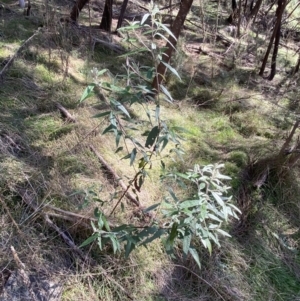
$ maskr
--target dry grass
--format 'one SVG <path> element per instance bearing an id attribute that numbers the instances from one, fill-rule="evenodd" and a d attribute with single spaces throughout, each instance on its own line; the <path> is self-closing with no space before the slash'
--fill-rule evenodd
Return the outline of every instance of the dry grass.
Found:
<path id="1" fill-rule="evenodd" d="M 128 181 L 136 173 L 136 166 L 130 167 L 128 160 L 120 160 L 126 153 L 115 153 L 115 142 L 112 135 L 100 135 L 108 124 L 108 120 L 90 118 L 103 109 L 103 101 L 97 95 L 78 107 L 77 102 L 90 79 L 89 72 L 92 67 L 108 68 L 115 77 L 120 73 L 124 58 L 115 58 L 109 51 L 99 48 L 92 51 L 89 42 L 90 34 L 103 38 L 105 34 L 85 27 L 79 28 L 57 21 L 68 13 L 65 3 L 59 2 L 60 12 L 54 6 L 47 11 L 45 25 L 37 39 L 17 58 L 2 83 L 0 95 L 0 198 L 0 272 L 16 270 L 16 264 L 10 253 L 10 246 L 14 246 L 21 260 L 30 270 L 59 280 L 63 285 L 62 300 L 129 300 L 128 294 L 135 300 L 288 300 L 295 300 L 299 295 L 299 254 L 286 247 L 292 244 L 297 250 L 299 239 L 299 207 L 295 198 L 299 193 L 293 184 L 289 189 L 277 189 L 259 199 L 265 205 L 255 209 L 258 216 L 249 237 L 238 240 L 234 238 L 222 241 L 222 248 L 214 251 L 211 257 L 198 246 L 201 254 L 202 268 L 200 272 L 191 258 L 181 259 L 180 245 L 174 261 L 167 257 L 160 243 L 156 242 L 147 249 L 139 249 L 126 260 L 120 255 L 113 256 L 109 246 L 101 253 L 96 245 L 83 249 L 86 255 L 96 260 L 96 266 L 81 262 L 76 254 L 64 243 L 59 235 L 45 224 L 40 214 L 29 209 L 22 201 L 18 188 L 28 189 L 39 203 L 52 205 L 71 212 L 91 216 L 99 204 L 91 199 L 91 190 L 104 202 L 103 211 L 109 214 L 116 203 L 121 188 L 104 173 L 98 160 L 88 147 L 93 145 L 119 175 Z M 294 85 L 300 78 L 288 78 L 281 70 L 273 83 L 263 81 L 253 74 L 261 55 L 253 53 L 246 57 L 233 46 L 224 60 L 209 56 L 187 53 L 184 39 L 174 61 L 184 80 L 181 84 L 170 78 L 168 83 L 170 90 L 176 94 L 176 106 L 162 105 L 162 117 L 171 126 L 182 126 L 191 132 L 183 143 L 186 153 L 183 161 L 172 162 L 168 157 L 164 162 L 180 171 L 190 168 L 196 163 L 227 161 L 228 172 L 235 176 L 248 159 L 259 158 L 271 153 L 281 145 L 281 140 L 298 110 L 297 104 L 291 105 L 290 97 L 299 97 Z M 3 41 L 0 45 L 0 62 L 5 61 L 36 28 L 44 11 L 42 3 L 35 2 L 36 15 L 27 19 L 20 19 L 17 13 L 4 12 Z M 142 205 L 146 207 L 163 199 L 167 192 L 159 181 L 160 171 L 157 159 L 139 196 Z M 73 222 L 58 218 L 52 220 L 79 245 L 90 233 L 79 221 Z M 125 212 L 117 211 L 111 222 L 141 223 L 140 219 L 134 215 L 132 203 L 124 202 Z M 240 49 L 263 48 L 263 42 L 249 32 L 249 38 L 241 42 Z M 78 122 L 70 124 L 63 119 L 56 107 L 56 101 L 65 106 Z M 207 35 L 205 50 L 218 56 L 224 48 L 221 43 L 214 44 Z M 280 53 L 280 64 L 293 65 L 292 53 L 286 49 Z M 141 120 L 147 120 L 146 113 L 136 106 L 129 109 Z M 200 30 L 195 35 L 185 31 L 185 39 L 196 38 L 192 42 L 199 46 Z M 89 26 L 88 11 L 84 10 L 80 23 Z M 207 21 L 212 29 L 211 16 L 207 11 Z M 154 105 L 150 103 L 148 108 L 152 112 Z M 184 195 L 177 186 L 174 190 Z M 16 8 L 9 2 L 11 9 Z"/>

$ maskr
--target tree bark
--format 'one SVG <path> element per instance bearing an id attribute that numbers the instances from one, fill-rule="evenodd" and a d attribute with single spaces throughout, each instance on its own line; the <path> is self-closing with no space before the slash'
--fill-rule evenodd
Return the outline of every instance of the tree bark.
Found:
<path id="1" fill-rule="evenodd" d="M 116 29 L 119 29 L 122 25 L 122 24 L 124 17 L 124 13 L 125 13 L 128 2 L 128 0 L 124 0 L 122 4 L 122 5 L 120 13 L 118 20 L 117 27 Z"/>
<path id="2" fill-rule="evenodd" d="M 111 0 L 106 0 L 105 3 L 104 11 L 102 17 L 101 23 L 100 25 L 100 29 L 102 29 L 108 32 L 112 31 L 111 30 L 112 18 L 112 7 L 113 1 Z"/>
<path id="3" fill-rule="evenodd" d="M 285 9 L 287 0 L 278 0 L 278 6 L 276 12 L 277 17 L 276 19 L 276 23 L 267 49 L 259 74 L 262 77 L 266 66 L 269 55 L 270 54 L 274 39 L 278 32 L 278 28 L 279 30 L 279 35 L 280 33 L 280 29 L 282 17 L 284 10 Z"/>
<path id="4" fill-rule="evenodd" d="M 237 4 L 236 0 L 232 0 L 232 12 L 228 18 L 227 17 L 227 21 L 231 24 L 234 24 L 235 22 L 237 10 Z"/>
<path id="5" fill-rule="evenodd" d="M 250 12 L 249 19 L 250 19 L 254 17 L 254 19 L 255 19 L 260 7 L 262 3 L 262 0 L 258 0 L 253 8 L 253 0 L 251 3 L 250 8 Z"/>
<path id="6" fill-rule="evenodd" d="M 75 22 L 76 22 L 79 16 L 80 11 L 82 10 L 84 6 L 88 3 L 89 0 L 77 0 L 73 7 L 71 12 L 70 15 L 70 19 Z"/>
<path id="7" fill-rule="evenodd" d="M 193 2 L 193 0 L 182 0 L 179 11 L 173 23 L 171 31 L 175 37 L 174 39 L 174 37 L 170 35 L 168 39 L 168 41 L 166 45 L 166 49 L 163 55 L 162 56 L 165 63 L 167 63 L 170 61 L 173 50 L 176 48 L 178 38 L 187 15 L 190 9 Z M 159 89 L 159 87 L 164 77 L 166 71 L 166 67 L 161 61 L 157 68 L 156 76 L 154 78 L 152 83 L 152 87 L 155 93 L 158 93 Z"/>
<path id="8" fill-rule="evenodd" d="M 274 48 L 271 63 L 271 72 L 268 78 L 268 80 L 272 80 L 276 74 L 276 62 L 278 51 L 280 39 L 281 25 L 281 18 L 278 26 L 275 38 Z M 279 4 L 280 0 L 278 3 L 278 8 L 279 6 Z"/>

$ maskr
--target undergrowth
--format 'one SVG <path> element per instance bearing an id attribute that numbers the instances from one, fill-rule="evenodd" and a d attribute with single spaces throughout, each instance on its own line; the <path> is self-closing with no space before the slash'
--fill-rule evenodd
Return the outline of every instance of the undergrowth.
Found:
<path id="1" fill-rule="evenodd" d="M 94 245 L 84 251 L 96 261 L 96 267 L 80 261 L 77 255 L 68 248 L 55 231 L 50 229 L 39 214 L 23 203 L 24 190 L 42 207 L 48 205 L 92 218 L 95 207 L 105 199 L 104 214 L 109 213 L 121 192 L 115 181 L 108 177 L 90 149 L 91 144 L 97 149 L 117 173 L 128 179 L 134 175 L 134 170 L 115 153 L 115 139 L 100 135 L 107 126 L 102 120 L 90 118 L 106 110 L 99 92 L 78 107 L 78 101 L 90 78 L 89 72 L 92 68 L 109 69 L 113 77 L 117 77 L 125 70 L 126 60 L 100 47 L 91 49 L 86 32 L 67 24 L 58 25 L 60 16 L 53 6 L 48 25 L 44 24 L 43 33 L 19 54 L 1 82 L 0 99 L 0 295 L 2 290 L 4 275 L 17 269 L 17 264 L 12 260 L 10 245 L 14 246 L 21 260 L 31 272 L 42 273 L 63 284 L 62 300 L 139 300 L 287 300 L 299 300 L 300 274 L 299 239 L 298 168 L 294 169 L 285 181 L 273 183 L 258 189 L 247 235 L 235 236 L 230 223 L 226 229 L 234 237 L 221 240 L 222 248 L 214 248 L 210 255 L 196 243 L 202 265 L 201 271 L 191 258 L 183 259 L 180 245 L 175 248 L 175 256 L 171 258 L 164 253 L 162 245 L 158 242 L 133 252 L 126 261 L 122 255 L 114 255 L 109 245 L 101 251 Z M 262 54 L 258 49 L 264 49 L 267 38 L 263 33 L 250 32 L 248 38 L 240 40 L 242 47 L 250 52 L 246 56 L 233 45 L 223 58 L 218 50 L 228 50 L 221 41 L 216 41 L 210 33 L 216 28 L 216 3 L 204 2 L 199 5 L 195 3 L 189 18 L 202 24 L 202 19 L 210 31 L 187 24 L 175 64 L 182 74 L 182 83 L 171 76 L 167 84 L 175 103 L 161 105 L 161 113 L 171 126 L 184 126 L 188 131 L 182 144 L 185 150 L 182 161 L 170 164 L 180 172 L 192 168 L 194 163 L 205 164 L 225 162 L 225 173 L 232 176 L 233 194 L 242 181 L 241 172 L 248 164 L 278 151 L 298 111 L 297 105 L 299 76 L 289 77 L 287 73 L 295 63 L 295 54 L 291 47 L 280 50 L 278 63 L 281 67 L 273 82 L 263 80 L 256 75 Z M 11 1 L 3 1 L 3 5 L 11 10 L 1 9 L 0 63 L 2 67 L 16 50 L 40 25 L 44 9 L 39 1 L 35 3 L 35 16 L 28 18 L 21 17 Z M 146 208 L 165 196 L 166 192 L 159 181 L 159 164 L 155 165 L 152 176 L 144 185 L 140 198 Z M 69 220 L 49 215 L 79 246 L 93 232 L 78 220 Z M 124 202 L 124 210 L 112 216 L 112 224 L 127 223 L 145 224 L 144 217 L 137 213 L 129 202 Z M 76 123 L 68 123 L 61 116 L 56 103 L 62 104 L 76 118 Z M 140 124 L 146 120 L 135 104 L 129 111 Z M 200 46 L 210 54 L 194 53 L 190 44 Z M 84 9 L 84 24 L 89 24 L 88 11 Z M 228 8 L 220 7 L 220 15 L 227 16 Z M 103 33 L 93 30 L 93 35 L 103 39 Z M 218 27 L 223 30 L 225 22 L 218 22 Z M 115 38 L 114 43 L 121 43 L 120 38 Z M 139 62 L 143 64 L 143 57 L 139 56 Z M 205 12 L 200 19 L 197 13 Z M 57 3 L 64 11 L 63 3 Z"/>

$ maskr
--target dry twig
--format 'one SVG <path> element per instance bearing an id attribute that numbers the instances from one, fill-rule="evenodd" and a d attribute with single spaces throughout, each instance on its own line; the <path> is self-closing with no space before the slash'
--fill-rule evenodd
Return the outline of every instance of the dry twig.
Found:
<path id="1" fill-rule="evenodd" d="M 18 49 L 15 53 L 8 61 L 3 68 L 0 73 L 0 81 L 3 80 L 3 77 L 5 73 L 6 73 L 10 66 L 11 66 L 18 55 L 25 47 L 26 46 L 31 42 L 34 37 L 39 33 L 40 29 L 38 29 L 35 33 L 26 40 Z"/>
<path id="2" fill-rule="evenodd" d="M 127 189 L 129 188 L 124 182 L 115 172 L 108 164 L 103 158 L 96 150 L 91 144 L 90 147 L 91 150 L 96 156 L 105 169 L 106 170 L 112 175 L 114 179 L 121 187 L 125 193 L 126 197 L 133 203 L 137 206 L 139 207 L 140 205 L 139 201 L 135 198 L 135 196 Z"/>
<path id="3" fill-rule="evenodd" d="M 56 103 L 57 108 L 58 108 L 61 113 L 62 116 L 67 119 L 67 121 L 71 122 L 76 123 L 76 121 L 74 117 L 69 113 L 67 109 L 63 107 L 60 103 Z"/>

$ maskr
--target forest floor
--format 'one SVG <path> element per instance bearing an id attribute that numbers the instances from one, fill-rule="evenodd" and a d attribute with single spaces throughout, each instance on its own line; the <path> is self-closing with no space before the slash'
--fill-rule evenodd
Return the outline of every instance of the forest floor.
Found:
<path id="1" fill-rule="evenodd" d="M 221 239 L 221 248 L 215 247 L 211 255 L 199 247 L 202 266 L 201 271 L 192 259 L 183 260 L 179 248 L 175 258 L 169 258 L 159 241 L 134 251 L 127 260 L 122 254 L 113 255 L 109 248 L 101 252 L 94 246 L 82 248 L 81 255 L 62 239 L 64 234 L 77 248 L 92 232 L 89 223 L 100 200 L 104 200 L 103 212 L 109 215 L 121 191 L 116 182 L 108 177 L 91 146 L 102 156 L 119 176 L 128 181 L 135 173 L 135 167 L 121 159 L 127 153 L 117 152 L 113 135 L 101 135 L 108 124 L 105 118 L 91 118 L 107 109 L 99 94 L 79 104 L 83 91 L 92 80 L 90 72 L 93 68 L 110 70 L 105 79 L 124 85 L 121 75 L 126 75 L 126 57 L 118 54 L 96 41 L 103 40 L 127 50 L 129 46 L 118 36 L 97 30 L 103 8 L 93 1 L 82 12 L 77 26 L 60 20 L 68 16 L 73 3 L 68 1 L 33 2 L 31 16 L 25 17 L 15 1 L 1 0 L 0 5 L 0 73 L 12 57 L 14 61 L 0 79 L 0 301 L 8 301 L 7 284 L 15 279 L 18 293 L 23 297 L 16 300 L 32 300 L 30 296 L 25 298 L 23 269 L 31 282 L 36 281 L 39 291 L 52 291 L 58 300 L 68 301 L 91 300 L 191 300 L 283 301 L 300 300 L 300 240 L 299 167 L 295 166 L 281 182 L 269 183 L 256 191 L 247 233 L 233 234 L 234 223 L 226 226 L 232 237 Z M 224 173 L 232 177 L 231 185 L 234 196 L 242 180 L 240 172 L 250 163 L 277 153 L 299 114 L 299 75 L 292 72 L 297 62 L 299 44 L 289 36 L 281 41 L 277 62 L 277 73 L 272 82 L 257 75 L 270 37 L 270 28 L 263 30 L 259 16 L 253 29 L 244 30 L 241 38 L 237 40 L 226 22 L 230 9 L 211 1 L 200 1 L 194 4 L 182 31 L 172 65 L 181 76 L 181 81 L 168 73 L 166 85 L 174 99 L 174 104 L 166 102 L 161 105 L 162 118 L 169 124 L 189 130 L 183 142 L 183 160 L 165 161 L 169 166 L 180 171 L 188 170 L 195 164 L 225 163 Z M 160 180 L 160 169 L 155 164 L 139 195 L 143 207 L 147 207 L 165 198 L 167 192 Z M 135 224 L 144 223 L 143 218 L 132 203 L 126 202 L 112 217 L 111 223 L 126 221 Z M 126 18 L 138 18 L 148 3 L 129 2 Z M 141 123 L 148 117 L 134 104 L 129 111 Z M 76 122 L 69 122 L 58 108 L 59 103 L 73 116 Z M 149 63 L 148 58 L 137 54 L 131 58 L 142 66 Z M 163 11 L 165 19 L 177 12 L 175 7 L 172 12 Z M 116 3 L 114 12 L 117 16 L 121 3 Z M 149 111 L 156 109 L 150 101 L 147 105 Z M 22 44 L 33 35 L 31 40 L 18 51 Z M 264 75 L 270 73 L 269 64 Z M 298 9 L 291 18 L 299 15 Z"/>

